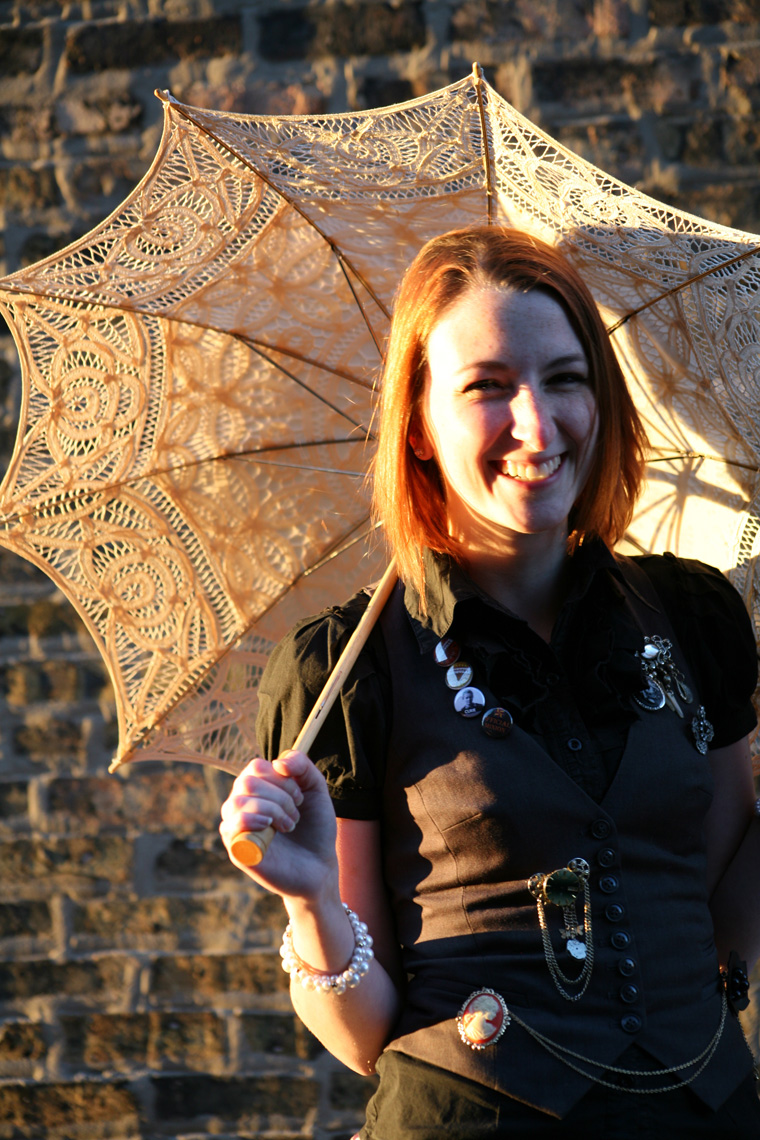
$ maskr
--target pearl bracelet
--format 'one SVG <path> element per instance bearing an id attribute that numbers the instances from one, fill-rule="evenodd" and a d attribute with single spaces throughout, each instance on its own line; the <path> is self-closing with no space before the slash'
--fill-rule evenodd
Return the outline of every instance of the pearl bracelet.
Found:
<path id="1" fill-rule="evenodd" d="M 302 961 L 294 951 L 292 936 L 292 926 L 289 922 L 285 931 L 280 952 L 282 959 L 282 968 L 290 975 L 292 980 L 300 983 L 302 987 L 308 990 L 318 990 L 326 993 L 343 994 L 347 988 L 356 988 L 369 969 L 374 953 L 372 949 L 372 940 L 367 927 L 344 902 L 343 906 L 352 928 L 355 940 L 353 952 L 348 966 L 340 973 L 333 973 L 316 970 Z"/>

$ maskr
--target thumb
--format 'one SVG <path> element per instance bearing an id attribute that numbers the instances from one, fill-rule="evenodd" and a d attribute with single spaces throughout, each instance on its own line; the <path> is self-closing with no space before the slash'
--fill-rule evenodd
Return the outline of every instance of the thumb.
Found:
<path id="1" fill-rule="evenodd" d="M 275 759 L 272 763 L 273 768 L 280 775 L 294 779 L 303 791 L 311 790 L 323 782 L 323 777 L 305 752 L 294 750 L 287 750 Z"/>

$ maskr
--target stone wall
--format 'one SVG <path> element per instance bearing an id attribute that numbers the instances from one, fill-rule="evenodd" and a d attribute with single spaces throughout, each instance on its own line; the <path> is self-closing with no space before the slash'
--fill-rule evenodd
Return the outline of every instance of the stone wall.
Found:
<path id="1" fill-rule="evenodd" d="M 226 860 L 216 837 L 217 810 L 230 779 L 213 771 L 135 765 L 123 775 L 105 775 L 115 738 L 107 672 L 73 612 L 37 570 L 0 551 L 0 1137 L 55 1137 L 65 1140 L 190 1137 L 346 1137 L 353 1131 L 372 1085 L 335 1064 L 292 1016 L 276 949 L 283 924 L 279 903 L 242 880 Z M 412 97 L 464 76 L 477 58 L 498 90 L 555 137 L 610 172 L 671 204 L 744 229 L 760 231 L 757 116 L 760 103 L 760 0 L 422 0 L 298 3 L 287 0 L 0 0 L 0 269 L 7 272 L 44 256 L 88 230 L 118 204 L 148 167 L 160 137 L 161 113 L 153 88 L 167 88 L 189 103 L 260 113 L 313 113 L 379 105 Z M 0 339 L 0 454 L 9 455 L 15 428 L 20 386 L 11 342 Z"/>

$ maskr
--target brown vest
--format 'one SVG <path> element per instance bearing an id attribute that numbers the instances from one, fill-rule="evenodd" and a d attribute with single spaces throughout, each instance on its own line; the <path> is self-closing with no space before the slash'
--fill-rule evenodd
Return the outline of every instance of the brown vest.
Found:
<path id="1" fill-rule="evenodd" d="M 450 1070 L 563 1117 L 592 1083 L 551 1054 L 513 1020 L 497 1043 L 475 1052 L 459 1039 L 455 1016 L 470 993 L 486 986 L 498 991 L 520 1020 L 558 1044 L 604 1064 L 612 1064 L 635 1041 L 664 1066 L 681 1065 L 708 1047 L 721 1018 L 721 987 L 711 919 L 705 899 L 706 864 L 703 826 L 713 790 L 709 761 L 695 747 L 690 723 L 699 698 L 685 708 L 683 721 L 672 710 L 638 711 L 616 777 L 600 805 L 593 800 L 517 725 L 505 739 L 491 739 L 482 732 L 479 718 L 465 719 L 453 709 L 453 696 L 431 654 L 421 652 L 398 588 L 381 618 L 391 669 L 393 708 L 383 813 L 385 870 L 409 981 L 404 1012 L 389 1047 Z M 579 855 L 590 864 L 591 905 L 595 958 L 589 987 L 579 1001 L 569 1002 L 556 990 L 545 960 L 535 903 L 526 886 L 530 876 L 560 868 Z M 712 1108 L 719 1107 L 751 1069 L 752 1060 L 736 1018 L 729 1015 L 715 1054 L 690 1087 Z M 675 658 L 694 693 L 693 680 L 657 598 L 641 568 L 628 562 L 624 571 L 627 602 L 642 632 L 672 640 Z M 581 969 L 561 948 L 555 916 L 554 952 L 570 977 Z M 472 683 L 484 691 L 489 708 L 498 703 L 477 674 Z"/>

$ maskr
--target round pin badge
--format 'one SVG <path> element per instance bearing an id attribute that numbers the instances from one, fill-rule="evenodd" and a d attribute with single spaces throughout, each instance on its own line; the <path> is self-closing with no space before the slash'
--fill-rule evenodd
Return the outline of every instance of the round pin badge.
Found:
<path id="1" fill-rule="evenodd" d="M 472 680 L 473 676 L 473 668 L 467 663 L 462 661 L 458 661 L 447 669 L 445 680 L 448 687 L 453 690 L 457 690 L 468 686 Z"/>
<path id="2" fill-rule="evenodd" d="M 499 739 L 507 736 L 511 729 L 513 724 L 513 719 L 509 711 L 501 707 L 495 707 L 484 713 L 481 722 L 482 727 L 485 733 L 490 737 Z"/>
<path id="3" fill-rule="evenodd" d="M 442 667 L 448 667 L 454 664 L 458 660 L 460 653 L 460 646 L 451 638 L 443 638 L 436 646 L 434 652 L 434 658 L 437 664 Z"/>
<path id="4" fill-rule="evenodd" d="M 649 678 L 647 688 L 634 695 L 634 700 L 643 708 L 649 711 L 657 711 L 663 708 L 666 703 L 666 697 L 664 691 L 658 683 Z"/>
<path id="5" fill-rule="evenodd" d="M 485 707 L 485 698 L 483 693 L 478 689 L 474 687 L 467 687 L 459 690 L 456 694 L 454 701 L 454 707 L 457 712 L 464 717 L 471 718 L 480 715 Z"/>
<path id="6" fill-rule="evenodd" d="M 457 1025 L 461 1040 L 473 1050 L 482 1050 L 493 1044 L 501 1037 L 511 1020 L 506 1004 L 500 995 L 488 987 L 471 993 L 457 1015 Z"/>

